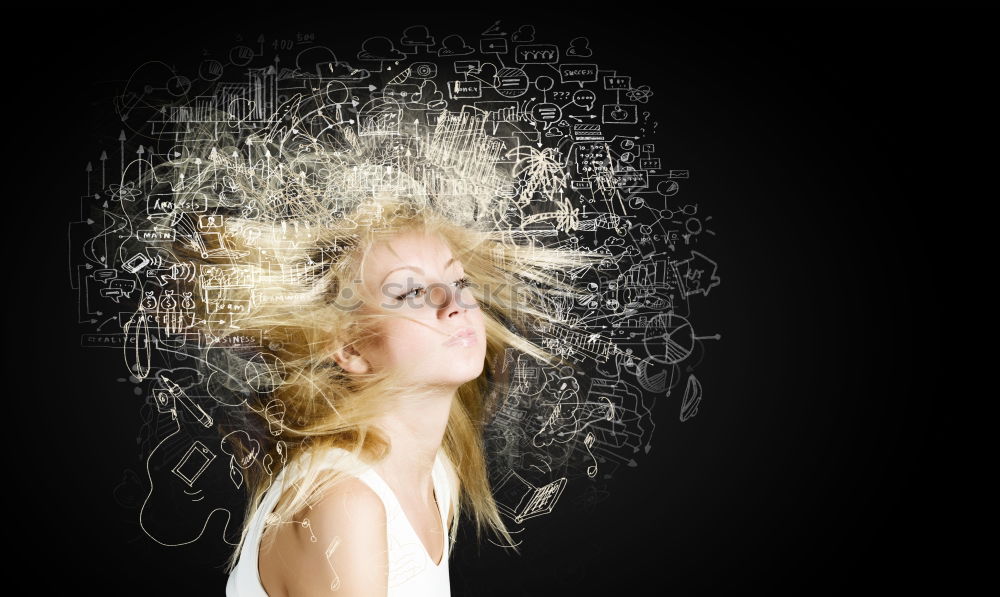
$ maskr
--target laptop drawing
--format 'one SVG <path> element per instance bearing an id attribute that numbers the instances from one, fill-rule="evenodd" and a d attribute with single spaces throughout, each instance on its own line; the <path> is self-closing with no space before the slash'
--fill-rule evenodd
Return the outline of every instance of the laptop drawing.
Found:
<path id="1" fill-rule="evenodd" d="M 239 251 L 227 249 L 221 232 L 194 232 L 192 239 L 192 246 L 197 250 L 199 250 L 203 258 L 229 257 L 234 258 L 242 257 L 248 255 L 250 251 Z M 205 243 L 205 238 L 210 239 L 220 247 L 216 249 L 208 249 Z"/>

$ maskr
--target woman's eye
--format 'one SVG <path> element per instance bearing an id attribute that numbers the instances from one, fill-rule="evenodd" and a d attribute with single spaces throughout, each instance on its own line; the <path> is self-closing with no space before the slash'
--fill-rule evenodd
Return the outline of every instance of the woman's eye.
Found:
<path id="1" fill-rule="evenodd" d="M 417 286 L 406 293 L 396 297 L 397 300 L 403 300 L 411 296 L 422 296 L 427 290 L 421 286 Z M 455 281 L 454 284 L 457 288 L 462 289 L 469 287 L 471 283 L 468 277 L 463 276 L 463 277 Z"/>
<path id="2" fill-rule="evenodd" d="M 425 290 L 422 286 L 417 286 L 406 293 L 397 297 L 398 300 L 402 300 L 406 298 L 415 293 L 420 293 Z"/>

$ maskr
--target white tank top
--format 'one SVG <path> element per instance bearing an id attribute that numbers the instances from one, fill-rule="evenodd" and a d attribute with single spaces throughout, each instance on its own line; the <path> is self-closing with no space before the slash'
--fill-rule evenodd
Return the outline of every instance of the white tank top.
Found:
<path id="1" fill-rule="evenodd" d="M 406 516 L 392 489 L 370 466 L 363 467 L 363 472 L 354 475 L 368 485 L 381 499 L 386 510 L 388 550 L 388 597 L 450 597 L 448 558 L 451 545 L 447 526 L 448 514 L 452 509 L 455 481 L 445 465 L 445 456 L 442 447 L 436 456 L 432 471 L 433 486 L 441 517 L 444 536 L 443 552 L 440 563 L 436 565 Z M 258 564 L 259 546 L 266 517 L 273 511 L 283 489 L 288 486 L 284 481 L 289 466 L 279 472 L 270 488 L 266 491 L 260 506 L 254 514 L 238 562 L 229 575 L 226 590 L 226 597 L 269 597 L 260 581 Z M 333 448 L 343 455 L 351 455 L 345 449 Z"/>

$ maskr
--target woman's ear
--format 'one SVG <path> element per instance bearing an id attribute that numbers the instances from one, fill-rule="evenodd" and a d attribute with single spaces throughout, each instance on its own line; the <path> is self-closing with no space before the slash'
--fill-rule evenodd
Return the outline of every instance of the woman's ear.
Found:
<path id="1" fill-rule="evenodd" d="M 352 345 L 348 344 L 334 351 L 333 358 L 341 368 L 350 373 L 360 374 L 369 372 L 370 368 L 368 363 Z"/>

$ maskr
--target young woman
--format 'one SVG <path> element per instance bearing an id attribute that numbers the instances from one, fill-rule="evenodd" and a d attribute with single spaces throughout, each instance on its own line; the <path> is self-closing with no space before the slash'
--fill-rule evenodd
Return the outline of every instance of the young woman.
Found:
<path id="1" fill-rule="evenodd" d="M 341 323 L 326 330 L 317 313 L 313 333 L 301 346 L 315 346 L 313 359 L 329 359 L 325 374 L 344 386 L 329 404 L 302 391 L 295 399 L 284 389 L 284 424 L 316 417 L 300 452 L 335 481 L 328 489 L 316 490 L 309 505 L 281 507 L 281 496 L 294 501 L 296 463 L 285 467 L 268 489 L 250 521 L 237 566 L 231 572 L 227 595 L 375 595 L 449 595 L 448 559 L 457 527 L 460 493 L 466 493 L 478 517 L 512 544 L 490 494 L 480 436 L 489 385 L 487 364 L 495 368 L 506 347 L 528 345 L 500 322 L 518 312 L 517 298 L 500 283 L 515 262 L 523 273 L 532 266 L 541 280 L 547 267 L 579 265 L 570 255 L 553 252 L 543 259 L 538 251 L 486 241 L 478 234 L 401 202 L 384 200 L 372 203 L 380 217 L 365 239 L 327 271 L 349 272 L 350 285 L 332 277 L 329 288 L 339 288 L 336 309 L 344 315 Z M 508 252 L 506 269 L 489 261 Z M 529 313 L 536 308 L 526 301 L 522 308 Z M 321 388 L 323 381 L 309 380 L 311 386 Z M 348 306 L 344 296 L 357 299 Z"/>
<path id="2" fill-rule="evenodd" d="M 198 300 L 188 324 L 210 340 L 195 360 L 206 369 L 211 394 L 236 414 L 228 440 L 240 437 L 233 480 L 248 499 L 240 540 L 229 561 L 227 596 L 384 595 L 449 595 L 448 560 L 463 513 L 475 522 L 478 537 L 485 526 L 513 545 L 491 492 L 482 430 L 510 385 L 513 351 L 564 367 L 567 363 L 530 339 L 560 324 L 554 313 L 579 297 L 571 276 L 599 263 L 606 256 L 574 249 L 541 247 L 510 222 L 525 203 L 497 190 L 514 186 L 488 158 L 496 155 L 496 141 L 482 134 L 482 120 L 442 116 L 435 131 L 361 137 L 349 126 L 333 125 L 305 102 L 259 134 L 222 138 L 216 130 L 192 129 L 174 158 L 149 172 L 149 188 L 169 182 L 171 202 L 165 210 L 136 212 L 144 227 L 174 230 L 167 247 L 173 260 L 190 266 Z M 540 188 L 540 181 L 527 181 L 522 188 Z M 260 338 L 241 350 L 243 338 Z"/>

